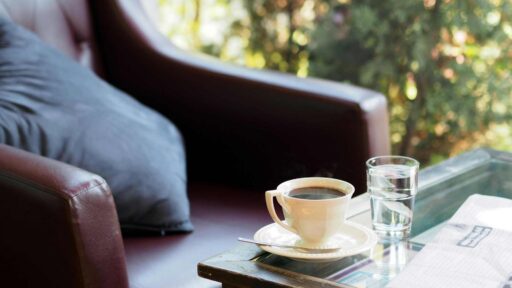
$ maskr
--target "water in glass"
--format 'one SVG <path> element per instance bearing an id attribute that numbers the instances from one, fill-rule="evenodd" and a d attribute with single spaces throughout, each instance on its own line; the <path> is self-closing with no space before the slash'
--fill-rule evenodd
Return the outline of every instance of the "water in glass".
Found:
<path id="1" fill-rule="evenodd" d="M 368 174 L 368 191 L 371 197 L 372 216 L 374 229 L 379 232 L 393 236 L 394 232 L 398 236 L 405 236 L 399 234 L 407 234 L 410 229 L 413 215 L 414 197 L 416 193 L 416 187 L 415 183 L 416 175 L 410 175 L 415 173 L 410 166 L 395 164 L 384 164 L 369 169 Z"/>

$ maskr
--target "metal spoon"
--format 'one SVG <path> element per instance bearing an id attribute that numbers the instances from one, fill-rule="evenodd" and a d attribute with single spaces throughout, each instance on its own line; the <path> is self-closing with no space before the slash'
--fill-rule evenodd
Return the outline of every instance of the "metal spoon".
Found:
<path id="1" fill-rule="evenodd" d="M 302 247 L 290 245 L 281 244 L 269 243 L 260 241 L 256 241 L 254 240 L 241 237 L 238 237 L 238 240 L 242 242 L 246 242 L 264 246 L 270 246 L 284 248 L 289 248 L 294 249 L 308 253 L 331 253 L 339 251 L 342 248 L 312 248 Z"/>

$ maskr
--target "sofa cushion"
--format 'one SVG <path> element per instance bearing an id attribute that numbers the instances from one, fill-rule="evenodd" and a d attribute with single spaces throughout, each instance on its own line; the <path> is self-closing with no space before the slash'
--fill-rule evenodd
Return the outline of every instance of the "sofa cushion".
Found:
<path id="1" fill-rule="evenodd" d="M 30 32 L 5 19 L 0 20 L 0 142 L 74 165 L 98 174 L 106 179 L 113 193 L 121 226 L 125 230 L 152 230 L 162 232 L 192 230 L 189 214 L 189 205 L 186 193 L 186 177 L 184 151 L 180 133 L 169 121 L 156 112 L 144 106 L 131 97 L 114 88 L 80 65 L 46 45 Z"/>
<path id="2" fill-rule="evenodd" d="M 123 237 L 129 280 L 131 287 L 144 288 L 177 287 L 184 288 L 207 287 L 220 287 L 219 283 L 199 277 L 197 273 L 197 267 L 198 263 L 218 254 L 223 253 L 240 245 L 254 245 L 237 242 L 237 237 L 251 238 L 258 229 L 273 222 L 269 215 L 265 202 L 264 191 L 241 189 L 217 185 L 192 183 L 189 188 L 192 212 L 191 217 L 195 227 L 195 232 L 190 234 L 171 235 L 163 237 Z"/>

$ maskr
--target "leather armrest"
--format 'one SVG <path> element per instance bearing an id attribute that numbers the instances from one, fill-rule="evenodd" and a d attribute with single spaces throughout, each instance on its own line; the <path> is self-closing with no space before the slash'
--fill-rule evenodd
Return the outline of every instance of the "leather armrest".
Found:
<path id="1" fill-rule="evenodd" d="M 183 133 L 187 147 L 190 179 L 219 180 L 223 182 L 270 188 L 280 182 L 289 178 L 318 175 L 342 178 L 355 184 L 357 193 L 365 190 L 365 160 L 377 154 L 390 154 L 387 102 L 384 96 L 373 91 L 345 84 L 311 78 L 303 79 L 282 73 L 249 69 L 223 63 L 210 57 L 191 54 L 176 48 L 154 28 L 151 22 L 143 12 L 139 1 L 117 0 L 108 0 L 93 6 L 101 45 L 100 49 L 105 59 L 108 80 L 164 114 L 174 121 Z"/>
<path id="2" fill-rule="evenodd" d="M 0 224 L 2 228 L 0 261 L 2 269 L 2 283 L 10 287 L 128 287 L 128 283 L 122 238 L 112 195 L 108 186 L 102 178 L 72 166 L 0 144 Z"/>

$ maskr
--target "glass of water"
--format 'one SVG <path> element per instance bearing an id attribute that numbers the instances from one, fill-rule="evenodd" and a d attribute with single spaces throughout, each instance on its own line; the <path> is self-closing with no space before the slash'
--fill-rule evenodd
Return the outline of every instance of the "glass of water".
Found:
<path id="1" fill-rule="evenodd" d="M 408 237 L 410 233 L 413 215 L 414 198 L 417 192 L 419 163 L 417 160 L 408 157 L 400 156 L 380 156 L 369 159 L 366 163 L 367 167 L 367 188 L 370 195 L 371 203 L 372 225 L 374 230 L 379 236 L 387 238 L 404 239 Z"/>

